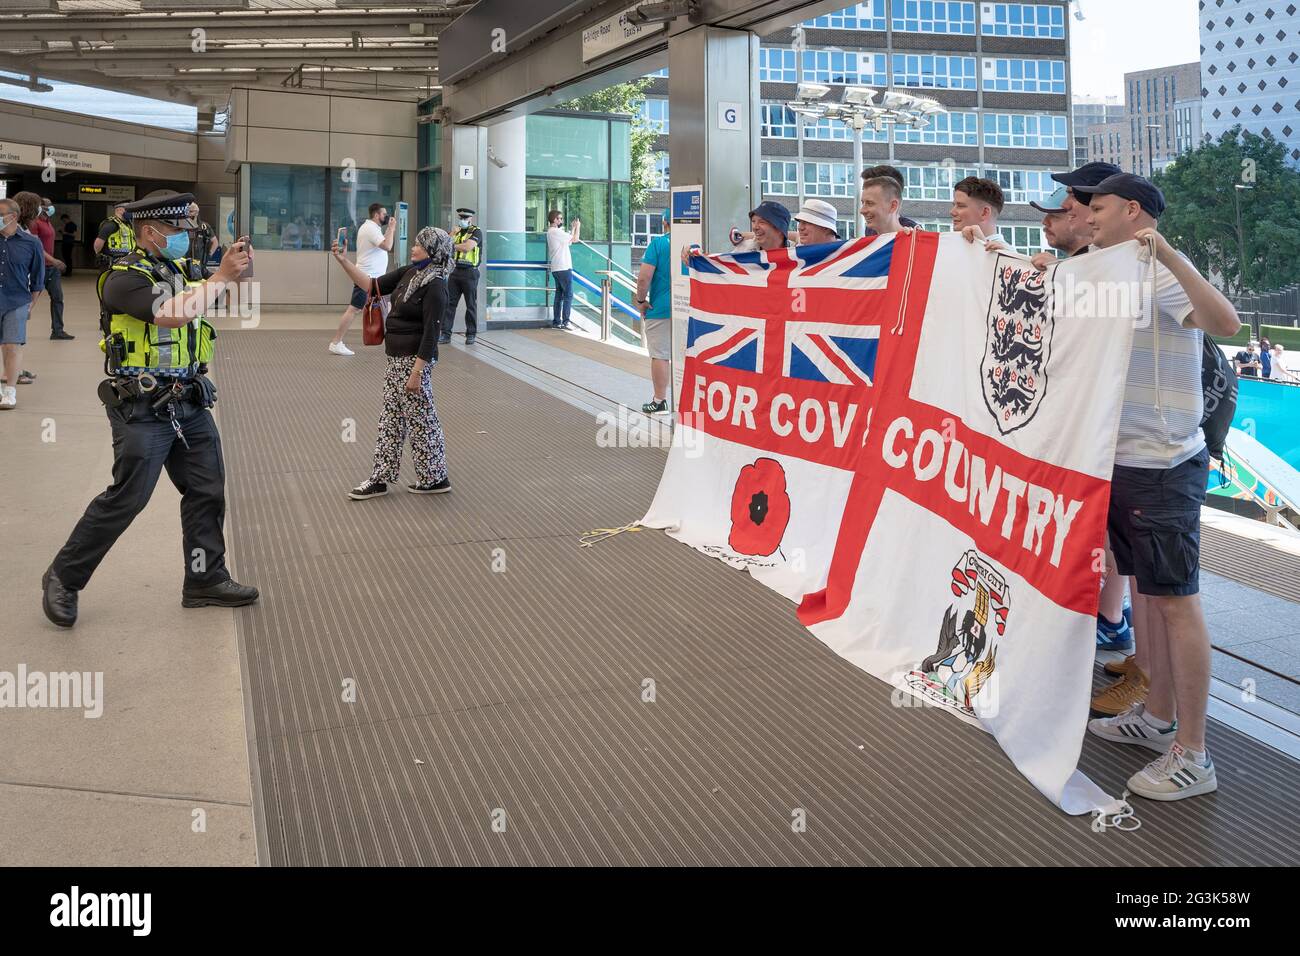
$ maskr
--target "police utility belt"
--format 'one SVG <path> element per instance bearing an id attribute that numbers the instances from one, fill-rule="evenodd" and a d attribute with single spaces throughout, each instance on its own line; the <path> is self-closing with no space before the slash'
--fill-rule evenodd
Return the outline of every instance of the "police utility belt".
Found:
<path id="1" fill-rule="evenodd" d="M 107 407 L 116 408 L 128 403 L 147 404 L 158 418 L 167 418 L 174 414 L 174 406 L 183 403 L 191 403 L 203 408 L 210 408 L 216 402 L 216 387 L 206 376 L 199 374 L 189 380 L 141 373 L 135 376 L 117 376 L 104 379 L 98 387 L 99 398 Z"/>

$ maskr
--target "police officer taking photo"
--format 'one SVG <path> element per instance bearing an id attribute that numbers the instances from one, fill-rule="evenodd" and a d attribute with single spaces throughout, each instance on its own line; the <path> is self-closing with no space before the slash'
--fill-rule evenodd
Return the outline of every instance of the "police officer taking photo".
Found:
<path id="1" fill-rule="evenodd" d="M 77 619 L 78 595 L 115 542 L 149 501 L 163 468 L 180 492 L 184 566 L 183 607 L 242 606 L 258 600 L 258 589 L 233 582 L 225 566 L 224 519 L 224 470 L 219 433 L 209 410 L 215 400 L 215 387 L 206 375 L 216 333 L 204 317 L 250 265 L 251 254 L 246 236 L 230 246 L 213 278 L 208 280 L 202 264 L 187 258 L 192 232 L 200 226 L 190 216 L 192 194 L 168 195 L 143 198 L 125 207 L 125 217 L 133 230 L 136 248 L 102 274 L 99 283 L 106 378 L 98 388 L 114 438 L 113 484 L 92 501 L 43 577 L 43 610 L 56 626 L 71 627 Z"/>
<path id="2" fill-rule="evenodd" d="M 458 219 L 458 228 L 452 236 L 455 266 L 447 280 L 447 304 L 439 342 L 443 344 L 450 342 L 458 303 L 463 296 L 465 303 L 465 345 L 474 344 L 477 332 L 477 291 L 483 243 L 483 233 L 474 223 L 475 210 L 461 207 L 457 209 Z"/>

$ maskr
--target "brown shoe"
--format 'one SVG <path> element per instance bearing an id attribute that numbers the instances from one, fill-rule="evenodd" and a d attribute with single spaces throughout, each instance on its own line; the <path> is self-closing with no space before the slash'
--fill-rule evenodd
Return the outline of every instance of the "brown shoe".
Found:
<path id="1" fill-rule="evenodd" d="M 1117 682 L 1109 686 L 1091 700 L 1091 711 L 1107 716 L 1117 716 L 1135 705 L 1144 701 L 1149 689 L 1149 677 L 1134 663 L 1131 670 Z"/>
<path id="2" fill-rule="evenodd" d="M 1121 677 L 1126 676 L 1135 665 L 1135 655 L 1127 655 L 1121 663 L 1109 662 L 1104 665 L 1103 669 L 1106 674 L 1117 677 Z"/>

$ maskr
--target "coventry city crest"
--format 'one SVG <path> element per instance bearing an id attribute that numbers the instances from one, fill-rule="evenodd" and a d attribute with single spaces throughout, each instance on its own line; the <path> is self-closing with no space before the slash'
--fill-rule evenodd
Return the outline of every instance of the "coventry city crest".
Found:
<path id="1" fill-rule="evenodd" d="M 968 717 L 975 717 L 973 702 L 995 673 L 997 640 L 1005 631 L 1009 605 L 1009 593 L 1005 580 L 990 563 L 973 551 L 967 551 L 953 568 L 950 587 L 956 601 L 949 606 L 942 620 L 936 651 L 906 675 L 906 684 L 911 690 L 930 702 L 942 705 Z"/>

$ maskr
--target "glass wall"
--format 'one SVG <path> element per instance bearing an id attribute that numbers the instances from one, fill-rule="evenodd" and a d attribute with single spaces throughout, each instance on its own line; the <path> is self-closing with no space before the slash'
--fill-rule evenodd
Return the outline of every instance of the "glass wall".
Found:
<path id="1" fill-rule="evenodd" d="M 382 202 L 391 212 L 400 197 L 401 172 L 388 170 L 345 169 L 271 164 L 250 164 L 250 192 L 251 238 L 255 247 L 282 250 L 326 250 L 340 228 L 348 228 L 348 249 L 355 249 L 357 227 L 367 219 L 370 203 Z"/>

